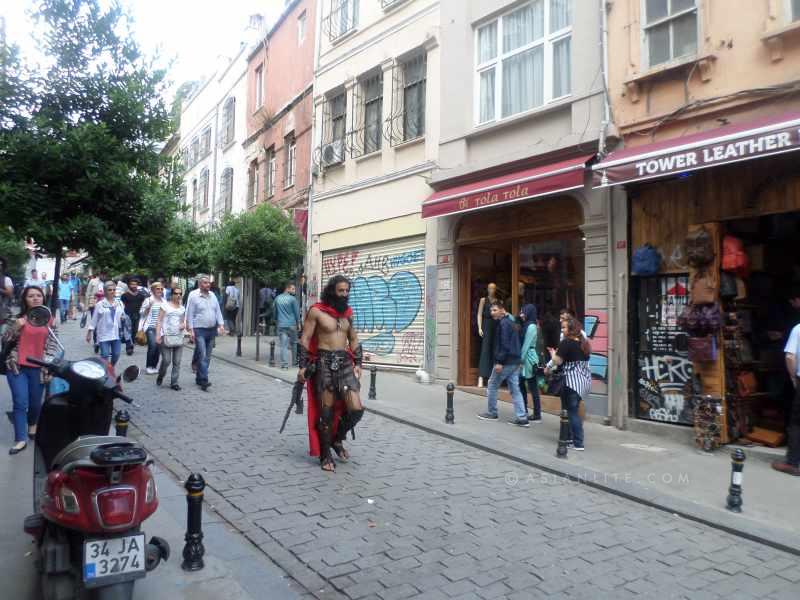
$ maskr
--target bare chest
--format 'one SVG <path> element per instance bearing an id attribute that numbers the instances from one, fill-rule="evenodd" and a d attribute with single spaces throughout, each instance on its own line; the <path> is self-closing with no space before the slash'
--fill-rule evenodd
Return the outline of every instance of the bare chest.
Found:
<path id="1" fill-rule="evenodd" d="M 325 313 L 321 313 L 318 318 L 317 326 L 317 330 L 321 335 L 328 336 L 339 334 L 347 334 L 351 325 L 348 319 L 344 318 L 337 319 Z"/>

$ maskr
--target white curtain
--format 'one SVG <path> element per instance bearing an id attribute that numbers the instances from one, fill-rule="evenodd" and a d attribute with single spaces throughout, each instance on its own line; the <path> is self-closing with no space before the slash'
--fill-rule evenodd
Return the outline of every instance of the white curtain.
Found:
<path id="1" fill-rule="evenodd" d="M 490 24 L 479 29 L 478 34 L 478 63 L 481 64 L 493 59 L 497 56 L 497 21 Z"/>
<path id="2" fill-rule="evenodd" d="M 550 32 L 555 32 L 571 25 L 571 10 L 572 0 L 550 0 Z"/>
<path id="3" fill-rule="evenodd" d="M 480 117 L 479 121 L 482 123 L 495 119 L 495 90 L 496 68 L 493 68 L 480 73 Z"/>
<path id="4" fill-rule="evenodd" d="M 543 0 L 539 0 L 533 4 L 527 5 L 503 18 L 503 52 L 510 52 L 542 37 L 543 33 L 543 17 L 544 11 Z"/>
<path id="5" fill-rule="evenodd" d="M 567 37 L 554 43 L 553 48 L 553 97 L 556 98 L 569 94 L 571 90 L 571 38 Z"/>
<path id="6" fill-rule="evenodd" d="M 540 46 L 533 49 L 511 57 L 503 61 L 502 106 L 502 116 L 507 117 L 541 105 L 543 101 L 543 48 Z"/>

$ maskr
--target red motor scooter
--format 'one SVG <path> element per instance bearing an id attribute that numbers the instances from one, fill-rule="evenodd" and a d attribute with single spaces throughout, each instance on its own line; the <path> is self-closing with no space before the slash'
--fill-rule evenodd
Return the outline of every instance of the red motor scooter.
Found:
<path id="1" fill-rule="evenodd" d="M 91 358 L 74 362 L 60 358 L 48 363 L 30 358 L 28 362 L 39 365 L 49 373 L 66 381 L 70 389 L 46 398 L 39 418 L 34 453 L 34 514 L 25 519 L 24 528 L 38 543 L 42 595 L 45 600 L 131 600 L 135 582 L 169 557 L 169 545 L 162 539 L 154 536 L 147 544 L 140 524 L 157 510 L 158 504 L 156 484 L 149 467 L 152 462 L 142 446 L 124 437 L 109 436 L 114 398 L 133 403 L 122 391 L 112 367 L 100 358 Z M 37 307 L 28 312 L 27 320 L 31 325 L 47 327 L 51 316 L 47 307 Z M 128 382 L 138 377 L 138 367 L 129 367 L 122 377 Z"/>

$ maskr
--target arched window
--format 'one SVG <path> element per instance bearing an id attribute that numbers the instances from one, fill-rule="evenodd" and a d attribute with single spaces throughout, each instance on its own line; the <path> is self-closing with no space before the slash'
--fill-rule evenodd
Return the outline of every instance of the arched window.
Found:
<path id="1" fill-rule="evenodd" d="M 200 183 L 199 183 L 201 198 L 201 209 L 204 210 L 208 208 L 209 204 L 209 177 L 208 168 L 203 168 L 200 174 Z"/>
<path id="2" fill-rule="evenodd" d="M 235 130 L 235 97 L 230 97 L 225 102 L 223 107 L 222 122 L 222 146 L 225 147 L 234 140 Z"/>
<path id="3" fill-rule="evenodd" d="M 233 168 L 229 167 L 224 169 L 221 176 L 220 193 L 220 211 L 224 214 L 229 214 L 232 209 L 233 176 Z"/>

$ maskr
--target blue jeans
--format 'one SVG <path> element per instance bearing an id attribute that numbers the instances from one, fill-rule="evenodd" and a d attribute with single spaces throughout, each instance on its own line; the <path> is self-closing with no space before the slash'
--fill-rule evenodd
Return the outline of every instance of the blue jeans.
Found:
<path id="1" fill-rule="evenodd" d="M 100 352 L 100 356 L 107 361 L 114 365 L 118 362 L 121 351 L 121 341 L 117 339 L 112 341 L 99 342 Z"/>
<path id="2" fill-rule="evenodd" d="M 520 365 L 505 365 L 499 374 L 493 369 L 487 385 L 488 409 L 488 413 L 495 416 L 497 415 L 497 396 L 498 390 L 503 381 L 507 382 L 508 388 L 511 394 L 516 417 L 519 419 L 527 420 L 527 411 L 522 396 L 519 385 L 519 374 L 521 369 Z"/>
<path id="3" fill-rule="evenodd" d="M 156 341 L 156 331 L 153 327 L 146 331 L 147 347 L 146 368 L 157 368 L 160 356 L 160 348 Z"/>
<path id="4" fill-rule="evenodd" d="M 11 391 L 13 403 L 13 416 L 15 435 L 15 442 L 23 442 L 28 440 L 28 426 L 36 425 L 41 408 L 44 386 L 41 382 L 41 369 L 37 367 L 27 367 L 21 366 L 17 376 L 10 371 L 6 375 L 9 387 Z"/>
<path id="5" fill-rule="evenodd" d="M 575 447 L 584 447 L 584 438 L 582 421 L 579 415 L 579 407 L 581 399 L 578 393 L 565 386 L 562 393 L 562 404 L 567 411 L 572 435 L 572 440 Z"/>
<path id="6" fill-rule="evenodd" d="M 278 331 L 279 339 L 279 359 L 282 367 L 285 368 L 288 366 L 288 360 L 287 351 L 291 348 L 292 366 L 296 363 L 297 341 L 297 327 L 280 327 Z"/>
<path id="7" fill-rule="evenodd" d="M 210 328 L 194 328 L 195 339 L 197 368 L 196 379 L 196 384 L 208 384 L 208 374 L 211 355 L 213 347 L 213 341 L 217 334 L 217 330 L 214 326 Z"/>
<path id="8" fill-rule="evenodd" d="M 69 305 L 70 300 L 59 299 L 60 322 L 63 323 L 67 321 Z"/>

